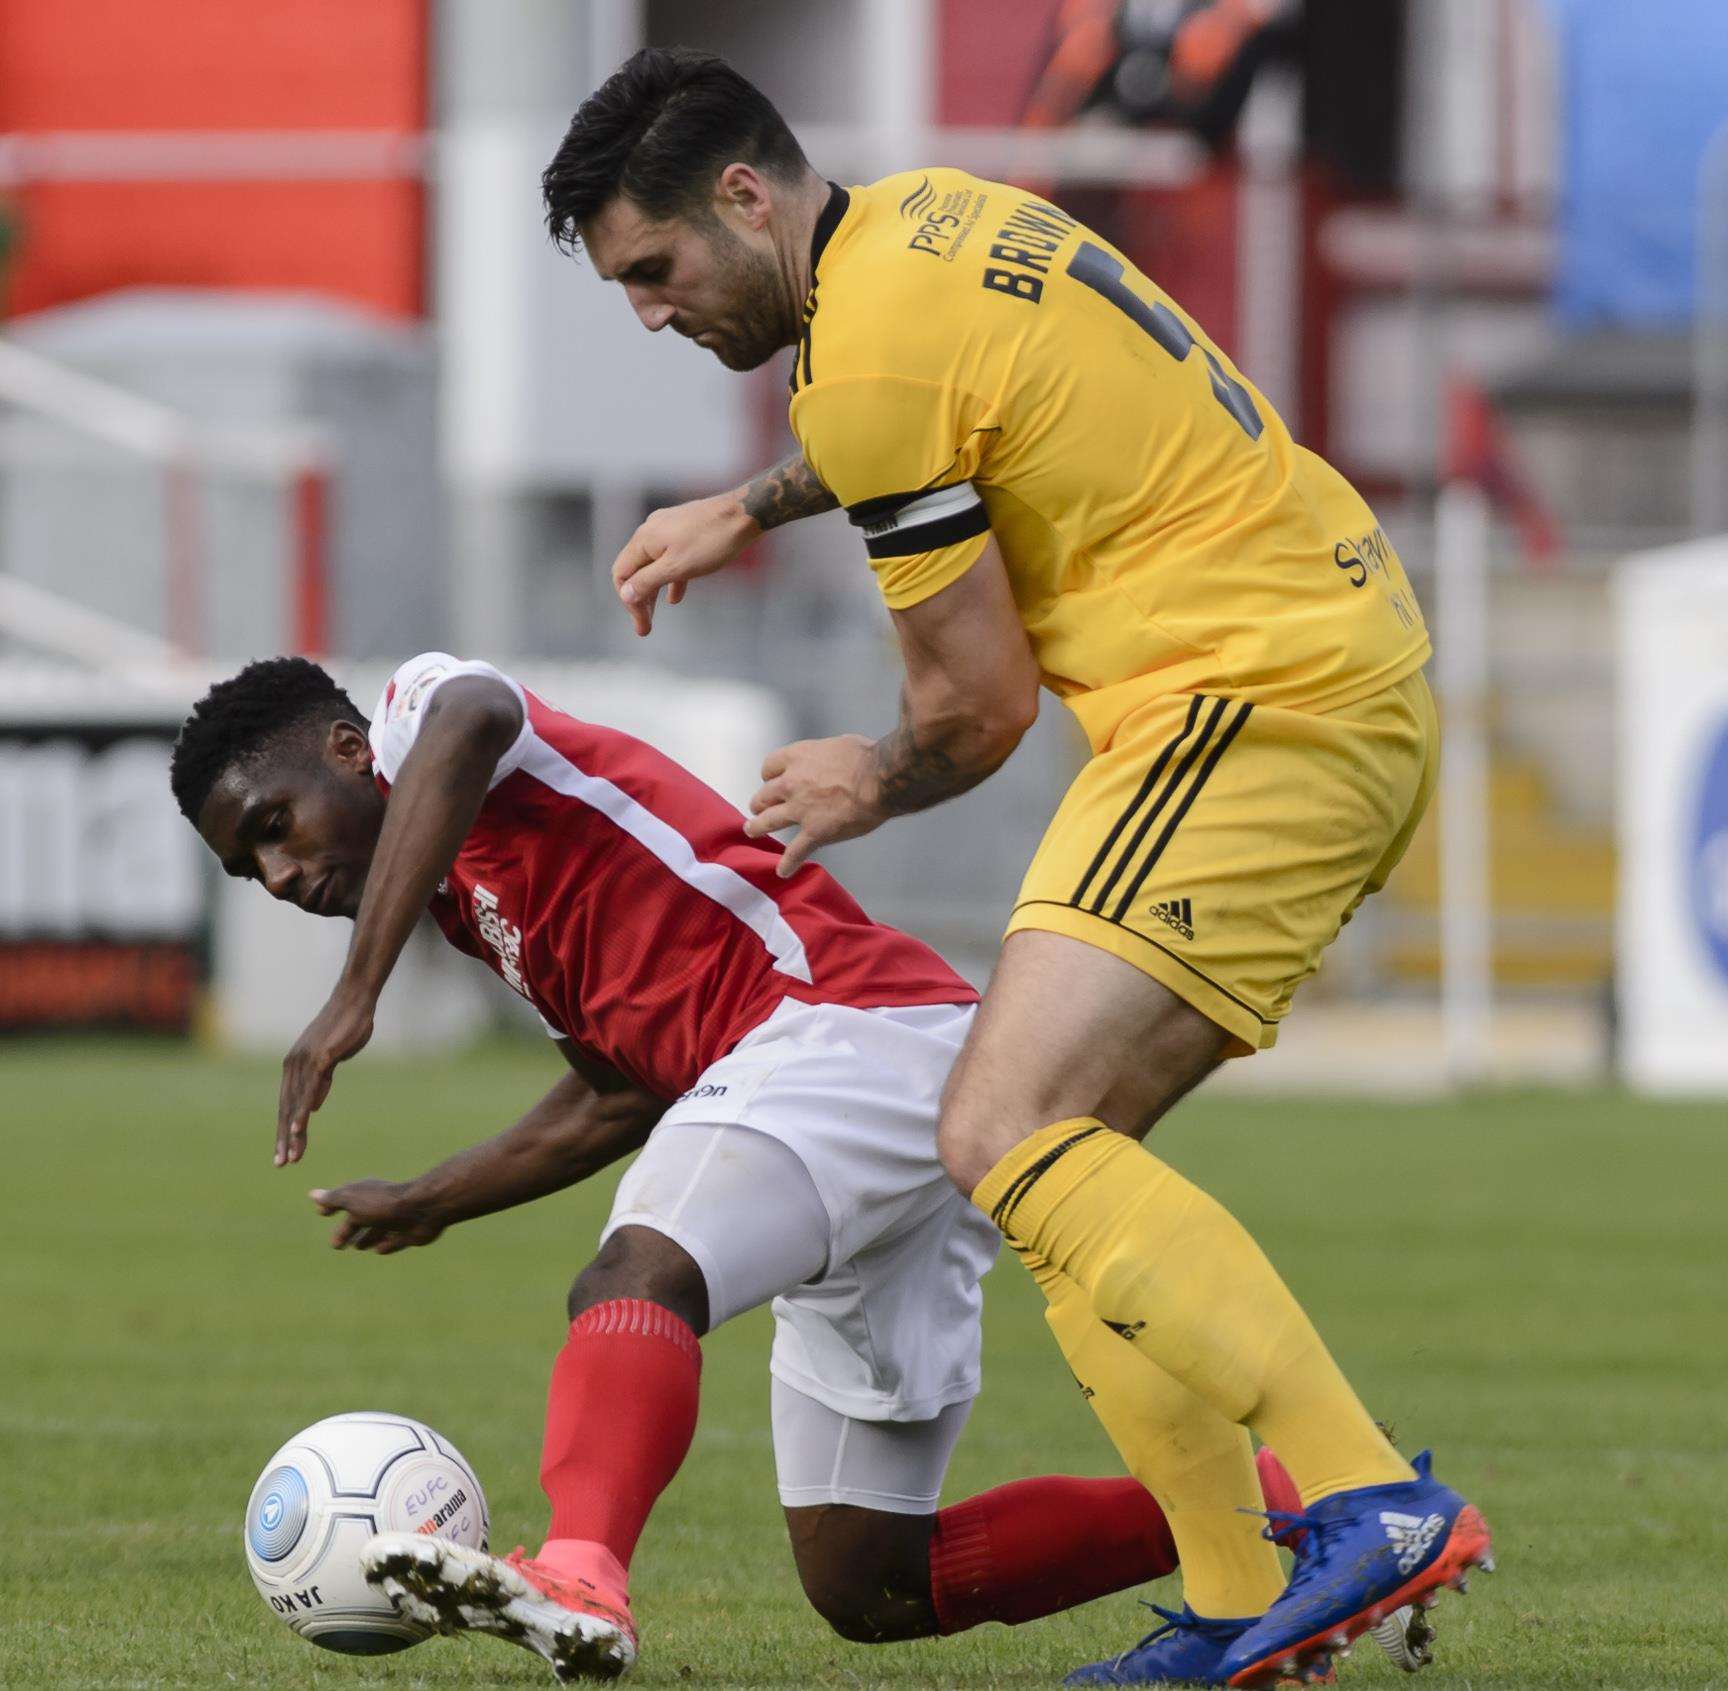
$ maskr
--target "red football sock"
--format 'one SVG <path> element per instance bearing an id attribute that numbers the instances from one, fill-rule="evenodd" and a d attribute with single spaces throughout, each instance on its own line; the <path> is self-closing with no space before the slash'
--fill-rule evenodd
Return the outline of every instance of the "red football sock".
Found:
<path id="1" fill-rule="evenodd" d="M 941 1634 L 952 1634 L 991 1620 L 1017 1625 L 1171 1573 L 1179 1562 L 1166 1518 L 1152 1496 L 1132 1478 L 1093 1479 L 1053 1476 L 1016 1481 L 939 1511 L 930 1546 L 932 1600 Z"/>
<path id="2" fill-rule="evenodd" d="M 552 1371 L 540 1481 L 553 1507 L 547 1542 L 575 1540 L 603 1546 L 626 1568 L 651 1509 L 684 1460 L 696 1426 L 701 1353 L 695 1330 L 665 1308 L 642 1299 L 615 1299 L 589 1309 L 574 1321 Z"/>

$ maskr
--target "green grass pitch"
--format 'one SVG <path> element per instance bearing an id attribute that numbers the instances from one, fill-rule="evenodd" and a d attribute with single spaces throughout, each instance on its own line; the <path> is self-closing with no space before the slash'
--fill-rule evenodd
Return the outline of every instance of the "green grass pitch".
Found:
<path id="1" fill-rule="evenodd" d="M 384 1260 L 329 1252 L 304 1189 L 364 1174 L 402 1175 L 507 1121 L 554 1077 L 549 1054 L 512 1046 L 412 1066 L 366 1055 L 342 1071 L 301 1169 L 272 1168 L 274 1069 L 160 1046 L 84 1042 L 0 1045 L 5 1165 L 0 1185 L 0 1683 L 9 1686 L 527 1686 L 544 1683 L 536 1660 L 499 1644 L 435 1641 L 380 1663 L 329 1657 L 292 1637 L 253 1594 L 240 1553 L 240 1518 L 251 1481 L 280 1439 L 321 1414 L 376 1406 L 421 1416 L 454 1437 L 477 1467 L 491 1499 L 496 1543 L 536 1542 L 545 1517 L 535 1475 L 544 1390 L 568 1282 L 588 1255 L 611 1181 L 454 1231 L 434 1248 Z M 1654 1106 L 1611 1095 L 1519 1095 L 1430 1104 L 1241 1101 L 1200 1095 L 1161 1130 L 1159 1149 L 1236 1209 L 1282 1267 L 1372 1407 L 1482 1505 L 1497 1533 L 1500 1573 L 1439 1607 L 1440 1661 L 1422 1687 L 1727 1686 L 1728 1325 L 1724 1324 L 1728 1123 L 1720 1106 Z M 1029 1627 L 875 1650 L 835 1640 L 803 1603 L 783 1540 L 766 1431 L 766 1317 L 757 1314 L 707 1341 L 702 1421 L 691 1459 L 650 1524 L 634 1570 L 645 1686 L 1052 1686 L 1070 1666 L 1126 1646 L 1148 1621 L 1129 1593 Z M 950 1475 L 951 1498 L 1035 1471 L 1113 1472 L 1113 1459 L 1047 1337 L 1034 1288 L 1008 1260 L 990 1278 L 985 1391 Z M 1401 1679 L 1366 1643 L 1342 1668 L 1342 1682 L 1381 1686 Z"/>

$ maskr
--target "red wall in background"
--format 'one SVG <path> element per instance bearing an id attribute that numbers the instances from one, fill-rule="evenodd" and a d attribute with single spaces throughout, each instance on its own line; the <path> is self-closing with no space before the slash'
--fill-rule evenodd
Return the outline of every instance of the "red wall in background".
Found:
<path id="1" fill-rule="evenodd" d="M 427 3 L 415 0 L 0 0 L 0 132 L 338 129 L 417 133 L 426 125 Z M 8 197 L 24 235 L 6 290 L 8 308 L 19 313 L 123 286 L 145 284 L 312 289 L 403 316 L 423 310 L 423 191 L 416 181 L 377 182 L 149 183 L 36 183 Z"/>
<path id="2" fill-rule="evenodd" d="M 996 0 L 942 0 L 938 8 L 938 121 L 959 125 L 993 127 L 1013 125 L 1018 119 L 1051 34 L 1051 22 L 1059 0 L 1021 0 L 1005 5 Z"/>

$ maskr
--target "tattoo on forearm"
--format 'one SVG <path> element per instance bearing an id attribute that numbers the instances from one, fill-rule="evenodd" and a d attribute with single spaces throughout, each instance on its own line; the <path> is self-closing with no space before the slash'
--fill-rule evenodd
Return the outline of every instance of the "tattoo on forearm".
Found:
<path id="1" fill-rule="evenodd" d="M 795 454 L 749 481 L 742 491 L 741 501 L 746 511 L 765 531 L 795 520 L 836 509 L 838 501 L 817 478 L 800 454 Z"/>
<path id="2" fill-rule="evenodd" d="M 874 754 L 878 801 L 886 814 L 901 815 L 929 808 L 975 787 L 1002 765 L 1008 754 L 993 755 L 980 762 L 961 762 L 940 744 L 921 745 L 903 709 L 900 726 L 875 743 Z"/>

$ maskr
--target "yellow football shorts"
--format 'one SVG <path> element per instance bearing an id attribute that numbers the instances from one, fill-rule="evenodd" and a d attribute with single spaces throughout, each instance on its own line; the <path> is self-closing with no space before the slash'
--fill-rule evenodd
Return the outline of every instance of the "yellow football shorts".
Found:
<path id="1" fill-rule="evenodd" d="M 1192 693 L 1156 699 L 1126 721 L 1107 749 L 1090 759 L 1068 790 L 1026 874 L 1007 932 L 1033 928 L 1067 935 L 1117 955 L 1149 974 L 1229 1032 L 1232 1056 L 1270 1047 L 1298 985 L 1317 970 L 1322 953 L 1364 898 L 1382 887 L 1403 855 L 1433 793 L 1440 735 L 1433 697 L 1420 671 L 1366 699 L 1319 715 Z"/>

